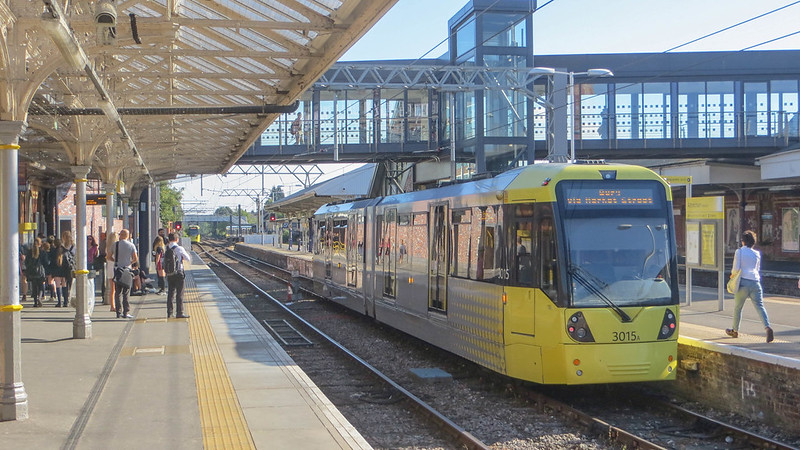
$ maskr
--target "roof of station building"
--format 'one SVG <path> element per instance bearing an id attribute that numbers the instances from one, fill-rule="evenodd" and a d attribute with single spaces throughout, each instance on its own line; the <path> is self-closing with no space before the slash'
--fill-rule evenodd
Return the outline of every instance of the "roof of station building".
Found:
<path id="1" fill-rule="evenodd" d="M 49 185 L 74 179 L 70 166 L 92 166 L 89 177 L 112 182 L 122 177 L 128 184 L 172 179 L 178 174 L 225 173 L 278 115 L 292 110 L 298 97 L 397 1 L 393 0 L 220 0 L 82 0 L 66 2 L 51 1 L 11 0 L 0 7 L 0 21 L 11 30 L 1 43 L 6 54 L 0 66 L 15 81 L 5 83 L 8 100 L 0 103 L 5 120 L 27 121 L 27 127 L 21 136 L 20 161 L 24 175 Z"/>

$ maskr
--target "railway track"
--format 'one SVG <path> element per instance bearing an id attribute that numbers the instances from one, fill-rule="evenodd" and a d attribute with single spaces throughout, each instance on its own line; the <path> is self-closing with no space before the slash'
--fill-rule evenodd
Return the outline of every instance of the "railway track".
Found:
<path id="1" fill-rule="evenodd" d="M 317 338 L 321 339 L 337 349 L 350 360 L 369 372 L 384 383 L 383 390 L 393 390 L 405 400 L 410 403 L 415 410 L 425 415 L 428 421 L 451 438 L 453 443 L 457 448 L 474 449 L 489 449 L 489 447 L 441 413 L 413 394 L 391 378 L 359 357 L 287 307 L 283 303 L 251 281 L 245 276 L 212 254 L 204 253 L 217 264 L 234 274 L 265 298 L 269 299 L 276 307 L 292 317 L 294 321 L 300 322 L 303 326 L 316 334 Z M 285 345 L 297 345 L 298 340 L 303 345 L 312 345 L 314 344 L 285 319 L 266 319 L 262 321 Z M 265 273 L 260 269 L 248 264 L 252 269 Z"/>
<path id="2" fill-rule="evenodd" d="M 555 400 L 556 395 L 540 392 L 547 389 L 518 383 L 513 386 L 513 395 L 523 399 L 535 410 L 563 418 L 581 426 L 589 436 L 595 436 L 615 446 L 622 446 L 626 448 L 709 448 L 732 447 L 792 449 L 796 447 L 723 422 L 717 419 L 699 414 L 650 396 L 638 399 L 639 405 L 632 410 L 628 403 L 620 404 L 621 413 L 613 412 L 613 408 L 603 408 L 598 412 L 590 405 L 584 405 L 580 402 L 572 402 L 567 395 L 566 400 Z M 288 286 L 292 274 L 286 270 L 226 249 L 226 257 L 239 260 L 258 273 L 273 278 L 279 285 Z M 464 448 L 486 448 L 486 444 L 470 435 L 466 442 L 457 437 L 458 446 Z M 464 427 L 454 426 L 452 419 L 440 425 L 455 437 L 464 432 Z M 285 296 L 285 289 L 271 289 L 273 295 L 269 295 L 278 306 L 290 310 L 279 301 L 274 299 L 274 295 Z M 402 386 L 385 375 L 391 388 L 401 392 Z M 494 376 L 497 385 L 508 382 L 503 377 Z M 337 347 L 352 355 L 343 345 L 336 343 Z M 373 370 L 378 371 L 368 363 L 353 355 Z M 411 401 L 419 398 L 409 391 Z M 657 423 L 662 425 L 648 427 L 647 423 Z M 310 329 L 316 329 L 315 325 L 309 324 Z M 422 406 L 423 410 L 435 408 Z M 620 427 L 613 424 L 627 424 Z M 484 372 L 479 377 L 488 376 Z"/>

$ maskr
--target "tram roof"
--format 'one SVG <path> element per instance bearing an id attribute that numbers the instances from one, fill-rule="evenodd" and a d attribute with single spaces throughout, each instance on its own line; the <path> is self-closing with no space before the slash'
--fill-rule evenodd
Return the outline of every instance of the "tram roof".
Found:
<path id="1" fill-rule="evenodd" d="M 202 0 L 82 0 L 67 2 L 52 1 L 10 0 L 0 13 L 0 20 L 10 29 L 4 42 L 3 72 L 16 81 L 6 83 L 8 95 L 20 97 L 0 104 L 5 120 L 28 121 L 21 139 L 20 157 L 23 175 L 51 185 L 74 179 L 70 166 L 92 166 L 89 177 L 113 183 L 122 177 L 128 185 L 174 178 L 178 174 L 225 173 L 281 112 L 292 111 L 298 97 L 356 41 L 398 0 L 227 0 L 221 3 Z M 100 22 L 114 14 L 117 22 L 113 32 Z"/>

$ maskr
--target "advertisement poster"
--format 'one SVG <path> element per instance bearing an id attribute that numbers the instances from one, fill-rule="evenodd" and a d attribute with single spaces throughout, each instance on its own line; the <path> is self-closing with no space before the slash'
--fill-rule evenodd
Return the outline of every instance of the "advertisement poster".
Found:
<path id="1" fill-rule="evenodd" d="M 699 229 L 701 225 L 697 222 L 688 222 L 686 225 L 686 265 L 695 265 L 695 266 L 700 264 L 700 234 Z"/>
<path id="2" fill-rule="evenodd" d="M 739 246 L 738 240 L 739 241 L 740 225 L 739 208 L 731 208 L 727 210 L 726 217 L 728 226 L 727 229 L 726 250 L 730 253 L 734 252 Z"/>
<path id="3" fill-rule="evenodd" d="M 798 224 L 798 214 L 800 208 L 783 208 L 782 213 L 782 250 L 785 252 L 796 252 L 800 251 L 800 228 Z"/>
<path id="4" fill-rule="evenodd" d="M 716 266 L 716 228 L 715 224 L 705 223 L 701 224 L 702 240 L 702 249 L 701 258 L 703 266 Z"/>

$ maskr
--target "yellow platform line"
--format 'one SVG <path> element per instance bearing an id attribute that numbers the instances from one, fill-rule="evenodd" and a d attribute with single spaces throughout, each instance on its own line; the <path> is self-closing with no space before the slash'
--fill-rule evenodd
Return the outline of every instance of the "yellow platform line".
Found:
<path id="1" fill-rule="evenodd" d="M 188 276 L 184 304 L 191 317 L 189 321 L 190 347 L 193 359 L 204 445 L 204 449 L 256 449 L 255 445 L 223 359 L 204 308 L 198 297 L 196 287 Z"/>

